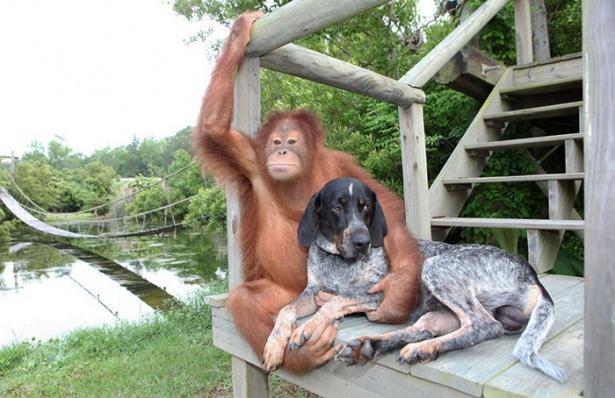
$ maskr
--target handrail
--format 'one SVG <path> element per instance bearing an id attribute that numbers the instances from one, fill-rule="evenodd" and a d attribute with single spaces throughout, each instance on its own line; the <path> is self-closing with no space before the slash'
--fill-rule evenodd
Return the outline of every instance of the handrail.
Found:
<path id="1" fill-rule="evenodd" d="M 295 0 L 284 5 L 271 13 L 264 16 L 255 22 L 251 32 L 251 39 L 246 52 L 249 57 L 259 57 L 270 51 L 334 24 L 349 18 L 373 7 L 389 2 L 391 0 Z"/>
<path id="2" fill-rule="evenodd" d="M 488 0 L 455 29 L 400 79 L 400 81 L 416 88 L 421 88 L 452 59 L 452 57 L 468 43 L 504 6 L 510 0 Z"/>

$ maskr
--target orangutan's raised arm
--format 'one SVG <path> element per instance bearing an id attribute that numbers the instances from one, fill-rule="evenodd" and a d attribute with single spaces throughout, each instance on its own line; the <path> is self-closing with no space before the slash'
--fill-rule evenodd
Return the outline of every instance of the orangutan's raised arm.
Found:
<path id="1" fill-rule="evenodd" d="M 239 174 L 249 177 L 258 171 L 255 149 L 250 139 L 231 127 L 233 108 L 234 82 L 238 70 L 245 57 L 245 50 L 250 38 L 250 32 L 253 22 L 261 16 L 262 12 L 252 12 L 241 15 L 232 25 L 229 36 L 218 58 L 208 87 L 203 99 L 197 126 L 193 132 L 193 145 L 198 156 L 204 164 L 207 170 L 220 180 L 232 180 Z"/>

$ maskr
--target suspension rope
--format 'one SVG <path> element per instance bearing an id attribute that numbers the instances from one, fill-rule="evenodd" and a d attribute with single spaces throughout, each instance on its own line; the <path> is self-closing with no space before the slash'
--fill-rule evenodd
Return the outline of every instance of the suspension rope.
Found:
<path id="1" fill-rule="evenodd" d="M 34 206 L 41 210 L 36 210 L 32 208 L 24 206 L 23 207 L 38 213 L 46 215 L 52 215 L 56 216 L 60 215 L 71 215 L 95 212 L 97 210 L 108 207 L 114 204 L 133 197 L 142 192 L 162 183 L 172 177 L 186 170 L 197 163 L 193 160 L 189 164 L 162 178 L 157 181 L 140 188 L 125 196 L 115 199 L 104 204 L 73 212 L 63 213 L 59 213 L 49 212 L 37 204 L 22 191 L 17 182 L 11 175 L 11 180 L 23 197 Z"/>

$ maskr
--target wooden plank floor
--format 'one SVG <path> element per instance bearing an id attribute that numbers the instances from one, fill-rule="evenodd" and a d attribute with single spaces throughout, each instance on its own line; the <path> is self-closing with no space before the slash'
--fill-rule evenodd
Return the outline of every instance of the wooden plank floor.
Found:
<path id="1" fill-rule="evenodd" d="M 363 367 L 346 367 L 339 363 L 333 362 L 304 376 L 299 377 L 278 371 L 282 377 L 324 397 L 352 396 L 357 397 L 385 396 L 389 397 L 416 396 L 533 397 L 578 397 L 582 389 L 583 308 L 584 284 L 582 278 L 548 275 L 540 277 L 555 302 L 556 320 L 540 353 L 560 366 L 567 372 L 569 379 L 565 385 L 561 385 L 538 372 L 518 363 L 511 354 L 518 336 L 505 336 L 459 351 L 444 354 L 430 364 L 400 365 L 394 360 L 396 354 L 391 354 Z M 214 300 L 212 304 L 219 306 L 213 309 L 214 344 L 219 347 L 254 364 L 261 365 L 259 360 L 236 330 L 228 313 L 221 305 L 223 300 Z M 340 323 L 339 342 L 346 342 L 357 336 L 385 332 L 401 327 L 397 325 L 384 325 L 368 322 L 364 316 L 353 316 L 345 319 Z"/>

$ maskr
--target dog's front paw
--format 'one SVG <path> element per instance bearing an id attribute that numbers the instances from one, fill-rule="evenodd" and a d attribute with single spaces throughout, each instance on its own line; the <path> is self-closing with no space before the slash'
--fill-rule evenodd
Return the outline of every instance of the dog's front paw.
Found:
<path id="1" fill-rule="evenodd" d="M 353 340 L 347 344 L 343 345 L 336 355 L 335 359 L 342 362 L 348 366 L 351 366 L 357 364 L 363 365 L 373 359 L 375 352 L 372 341 L 369 337 L 360 337 Z"/>
<path id="2" fill-rule="evenodd" d="M 290 338 L 289 346 L 289 350 L 293 350 L 301 348 L 312 337 L 314 333 L 319 327 L 322 321 L 315 317 L 310 319 L 294 330 Z"/>
<path id="3" fill-rule="evenodd" d="M 427 363 L 436 359 L 438 355 L 438 348 L 436 344 L 428 341 L 423 341 L 425 342 L 413 343 L 408 344 L 400 350 L 398 357 L 398 362 L 411 364 L 419 362 L 422 363 Z"/>
<path id="4" fill-rule="evenodd" d="M 263 356 L 263 365 L 264 369 L 268 372 L 272 372 L 276 370 L 280 367 L 283 362 L 284 358 L 284 354 L 286 347 L 286 339 L 283 339 L 278 336 L 270 336 L 265 346 Z"/>

